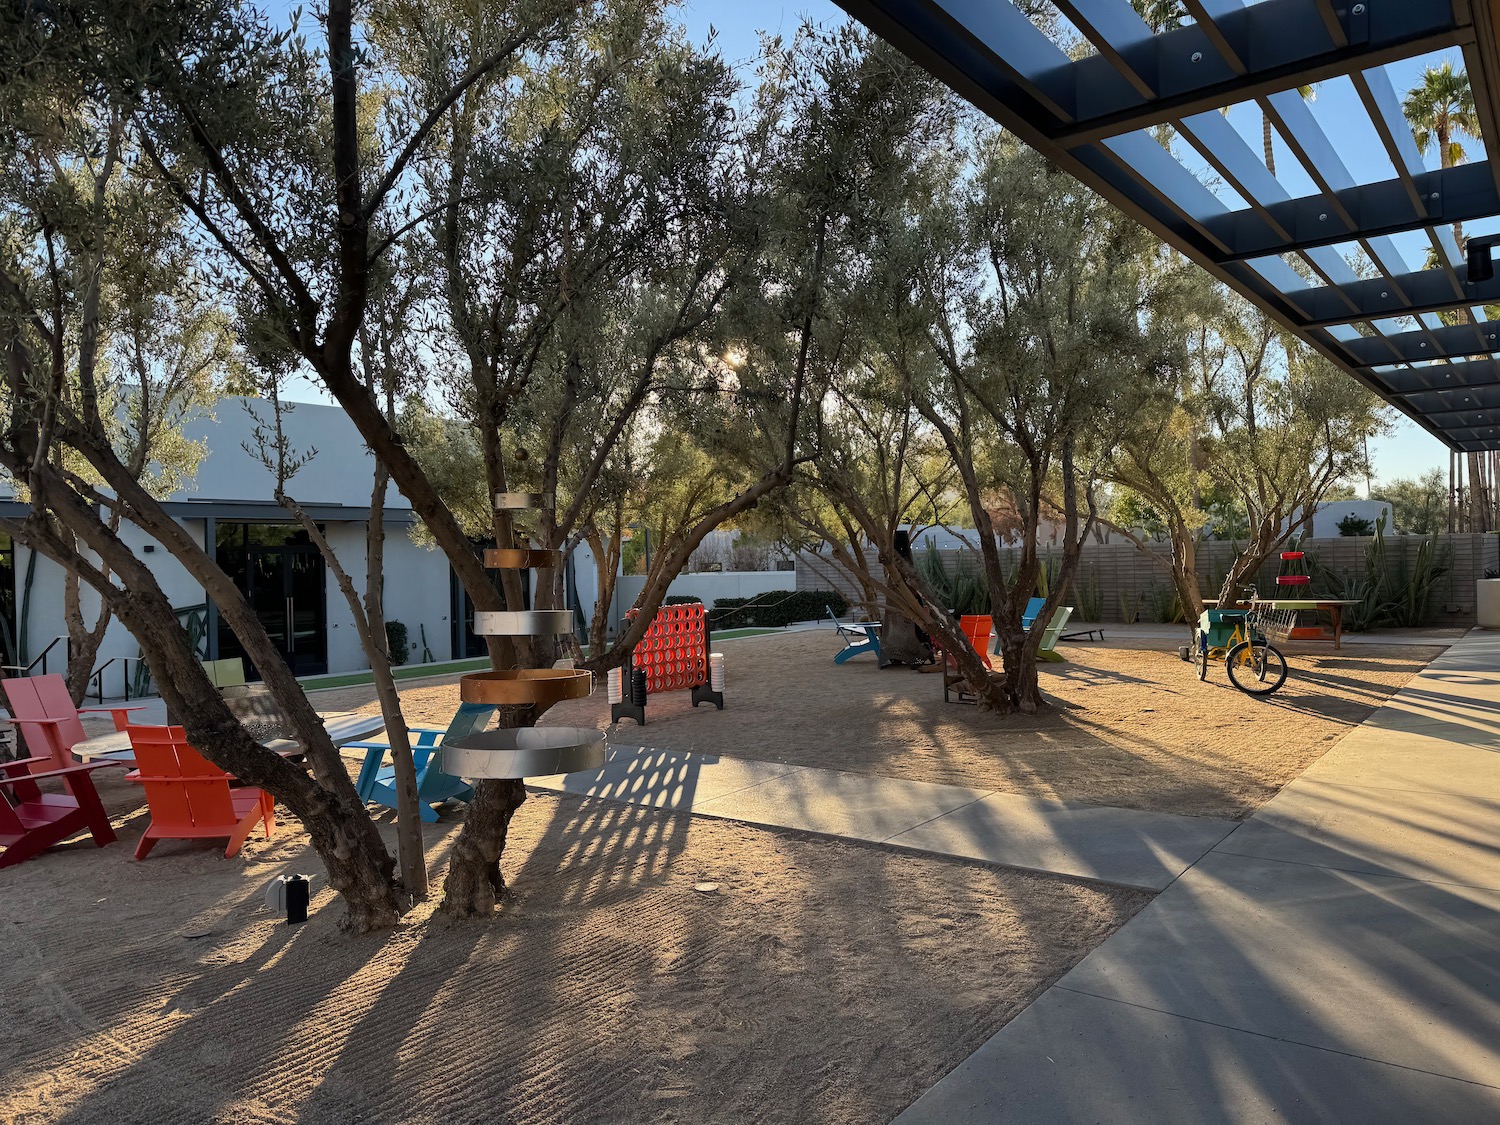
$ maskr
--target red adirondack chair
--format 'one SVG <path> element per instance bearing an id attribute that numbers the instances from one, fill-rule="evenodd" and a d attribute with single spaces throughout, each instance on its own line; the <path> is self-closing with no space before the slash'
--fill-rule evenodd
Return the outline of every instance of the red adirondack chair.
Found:
<path id="1" fill-rule="evenodd" d="M 7 699 L 12 724 L 20 729 L 33 757 L 47 756 L 55 764 L 50 768 L 63 769 L 76 764 L 70 749 L 87 737 L 81 722 L 81 714 L 111 713 L 116 731 L 126 730 L 130 711 L 142 709 L 143 705 L 125 705 L 79 709 L 73 705 L 63 675 L 54 674 L 0 680 Z"/>
<path id="2" fill-rule="evenodd" d="M 113 763 L 98 763 L 31 772 L 37 762 L 50 762 L 49 758 L 38 757 L 0 763 L 0 843 L 5 849 L 0 855 L 0 868 L 16 865 L 87 828 L 97 845 L 102 847 L 114 841 L 116 837 L 90 776 L 93 770 L 106 767 Z M 62 778 L 67 794 L 42 794 L 37 779 Z"/>
<path id="3" fill-rule="evenodd" d="M 960 620 L 961 629 L 966 639 L 987 668 L 993 668 L 989 654 L 993 625 L 991 615 L 963 615 Z M 955 692 L 959 702 L 969 701 L 969 693 L 965 690 L 963 677 L 958 673 L 957 665 L 950 653 L 945 652 L 943 656 L 944 662 L 944 701 L 952 701 Z"/>
<path id="4" fill-rule="evenodd" d="M 271 838 L 274 827 L 274 797 L 257 787 L 231 788 L 229 775 L 205 759 L 187 740 L 183 727 L 130 725 L 128 729 L 138 768 L 125 776 L 144 785 L 152 820 L 136 849 L 135 858 L 140 861 L 163 839 L 229 838 L 225 858 L 234 857 L 254 827 L 262 823 L 266 838 Z"/>

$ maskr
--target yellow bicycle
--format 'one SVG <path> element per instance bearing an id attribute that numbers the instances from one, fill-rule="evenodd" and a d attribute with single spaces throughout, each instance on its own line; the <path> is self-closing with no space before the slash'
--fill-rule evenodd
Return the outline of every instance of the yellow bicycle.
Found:
<path id="1" fill-rule="evenodd" d="M 1256 603 L 1256 592 L 1251 588 L 1248 592 L 1249 608 L 1230 610 L 1208 609 L 1204 611 L 1194 637 L 1193 652 L 1199 679 L 1207 680 L 1209 660 L 1223 659 L 1231 684 L 1247 694 L 1261 696 L 1271 694 L 1280 688 L 1287 678 L 1288 666 L 1284 655 L 1268 641 L 1261 628 L 1262 618 Z"/>

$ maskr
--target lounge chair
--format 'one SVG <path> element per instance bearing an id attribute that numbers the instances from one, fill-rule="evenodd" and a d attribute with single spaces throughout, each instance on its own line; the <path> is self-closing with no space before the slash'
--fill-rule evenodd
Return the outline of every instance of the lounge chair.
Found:
<path id="1" fill-rule="evenodd" d="M 72 747 L 88 738 L 80 719 L 84 714 L 105 713 L 111 714 L 116 731 L 128 730 L 130 711 L 143 709 L 145 705 L 123 705 L 79 709 L 73 703 L 62 674 L 53 674 L 0 680 L 8 702 L 12 724 L 19 728 L 32 755 L 51 757 L 55 769 L 65 769 L 78 763 L 71 753 Z"/>
<path id="2" fill-rule="evenodd" d="M 989 653 L 993 624 L 991 615 L 965 615 L 960 618 L 961 628 L 966 639 L 987 668 L 993 668 Z M 965 689 L 963 676 L 958 672 L 956 661 L 945 649 L 944 654 L 943 685 L 945 702 L 975 702 L 974 696 Z"/>
<path id="3" fill-rule="evenodd" d="M 38 757 L 0 763 L 0 847 L 0 868 L 16 865 L 85 830 L 90 833 L 96 845 L 102 847 L 114 841 L 116 837 L 90 776 L 93 770 L 114 764 L 103 762 L 30 772 L 33 766 L 51 766 L 50 754 Z M 67 792 L 63 794 L 42 794 L 36 783 L 38 779 L 60 779 Z"/>
<path id="4" fill-rule="evenodd" d="M 1073 607 L 1059 607 L 1043 633 L 1038 652 L 1038 659 L 1050 662 L 1066 662 L 1066 658 L 1054 650 L 1073 611 Z"/>
<path id="5" fill-rule="evenodd" d="M 268 792 L 249 786 L 231 788 L 229 774 L 205 759 L 187 740 L 183 727 L 133 725 L 129 731 L 138 769 L 125 777 L 143 784 L 152 820 L 136 848 L 135 859 L 142 860 L 162 839 L 228 839 L 224 857 L 233 859 L 254 827 L 261 824 L 268 840 L 274 831 L 274 798 Z"/>
<path id="6" fill-rule="evenodd" d="M 472 785 L 462 779 L 446 773 L 441 768 L 441 744 L 448 738 L 460 737 L 484 728 L 496 710 L 492 705 L 461 703 L 448 728 L 409 728 L 416 771 L 420 818 L 425 822 L 434 823 L 439 819 L 434 806 L 451 799 L 468 800 L 472 795 Z M 398 806 L 393 767 L 382 764 L 390 748 L 389 741 L 371 741 L 349 742 L 345 748 L 365 749 L 366 755 L 356 782 L 356 790 L 361 798 L 394 809 Z"/>
<path id="7" fill-rule="evenodd" d="M 1037 616 L 1045 606 L 1046 598 L 1032 597 L 1028 602 L 1023 612 L 1022 625 L 1023 630 L 1030 630 Z"/>
<path id="8" fill-rule="evenodd" d="M 883 663 L 879 638 L 880 622 L 876 621 L 841 623 L 830 605 L 827 609 L 828 615 L 833 621 L 844 648 L 833 657 L 836 664 L 842 664 L 856 656 L 866 652 L 872 652 L 876 657 L 878 665 Z"/>

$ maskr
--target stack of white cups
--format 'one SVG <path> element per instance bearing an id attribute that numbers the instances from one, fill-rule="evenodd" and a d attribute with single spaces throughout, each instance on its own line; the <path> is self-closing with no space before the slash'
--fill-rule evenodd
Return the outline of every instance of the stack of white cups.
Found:
<path id="1" fill-rule="evenodd" d="M 621 703 L 623 699 L 623 681 L 622 670 L 619 666 L 609 670 L 607 676 L 607 684 L 608 702 L 612 705 Z"/>
<path id="2" fill-rule="evenodd" d="M 709 659 L 711 689 L 716 692 L 722 692 L 724 688 L 725 673 L 724 658 L 722 653 L 711 653 Z"/>

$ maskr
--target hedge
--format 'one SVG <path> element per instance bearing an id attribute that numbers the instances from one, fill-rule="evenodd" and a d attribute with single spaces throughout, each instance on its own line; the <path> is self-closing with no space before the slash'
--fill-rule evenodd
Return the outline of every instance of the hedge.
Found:
<path id="1" fill-rule="evenodd" d="M 669 595 L 663 599 L 662 605 L 695 604 L 700 604 L 702 601 L 701 597 L 693 595 Z"/>
<path id="2" fill-rule="evenodd" d="M 402 621 L 392 620 L 385 623 L 385 627 L 388 645 L 389 663 L 393 666 L 400 666 L 406 664 L 410 654 L 408 628 Z"/>
<path id="3" fill-rule="evenodd" d="M 767 591 L 752 598 L 723 598 L 715 600 L 709 618 L 713 629 L 728 629 L 750 627 L 783 627 L 796 622 L 824 619 L 831 607 L 836 617 L 848 612 L 848 604 L 844 597 L 835 591 Z"/>

